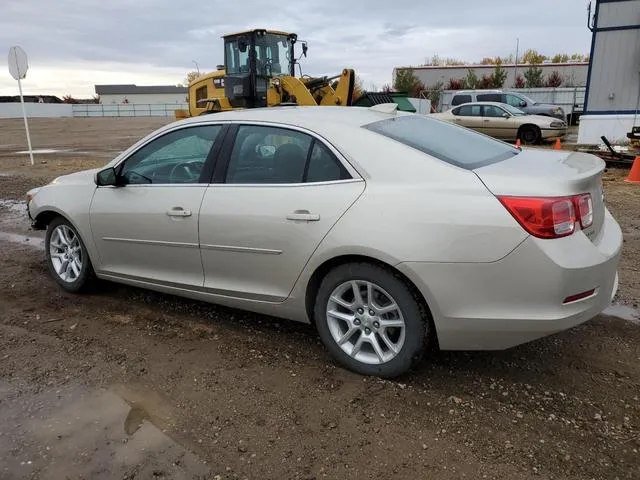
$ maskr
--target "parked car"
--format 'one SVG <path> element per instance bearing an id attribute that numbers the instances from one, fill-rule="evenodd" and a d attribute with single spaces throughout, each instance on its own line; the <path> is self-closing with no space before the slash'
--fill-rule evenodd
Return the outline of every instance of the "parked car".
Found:
<path id="1" fill-rule="evenodd" d="M 518 109 L 507 104 L 487 102 L 478 102 L 460 105 L 443 113 L 431 114 L 440 119 L 466 127 L 499 139 L 514 141 L 519 138 L 524 144 L 537 144 L 544 140 L 553 140 L 565 136 L 567 132 L 567 124 L 563 120 L 537 115 L 529 115 Z"/>
<path id="2" fill-rule="evenodd" d="M 480 102 L 493 102 L 504 103 L 519 109 L 528 114 L 553 117 L 567 122 L 567 117 L 562 107 L 551 104 L 539 103 L 520 93 L 514 92 L 504 92 L 500 90 L 468 90 L 456 92 L 451 99 L 450 107 L 452 107 L 467 103 Z"/>
<path id="3" fill-rule="evenodd" d="M 36 229 L 45 229 L 46 262 L 55 281 L 70 293 L 84 289 L 94 277 L 313 324 L 330 353 L 344 366 L 362 374 L 394 378 L 416 363 L 430 340 L 445 350 L 503 349 L 575 326 L 599 314 L 610 302 L 617 289 L 617 268 L 622 242 L 621 230 L 603 202 L 601 177 L 605 164 L 600 158 L 585 153 L 520 149 L 464 128 L 425 116 L 396 111 L 398 106 L 385 104 L 369 108 L 319 107 L 289 107 L 241 110 L 191 118 L 166 125 L 133 145 L 101 169 L 67 174 L 27 194 L 28 212 Z"/>

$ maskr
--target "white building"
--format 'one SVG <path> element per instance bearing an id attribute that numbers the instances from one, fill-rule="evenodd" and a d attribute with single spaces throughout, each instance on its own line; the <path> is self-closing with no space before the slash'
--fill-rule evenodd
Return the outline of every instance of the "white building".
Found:
<path id="1" fill-rule="evenodd" d="M 100 96 L 100 103 L 105 104 L 183 104 L 187 102 L 187 88 L 179 86 L 139 86 L 132 84 L 124 84 L 120 85 L 95 85 L 95 93 Z"/>
<path id="2" fill-rule="evenodd" d="M 592 32 L 591 59 L 586 90 L 586 97 L 584 111 L 580 121 L 578 142 L 586 144 L 599 144 L 603 135 L 613 143 L 625 142 L 633 126 L 640 126 L 638 111 L 640 103 L 640 0 L 596 0 L 593 20 L 589 19 L 590 27 Z"/>

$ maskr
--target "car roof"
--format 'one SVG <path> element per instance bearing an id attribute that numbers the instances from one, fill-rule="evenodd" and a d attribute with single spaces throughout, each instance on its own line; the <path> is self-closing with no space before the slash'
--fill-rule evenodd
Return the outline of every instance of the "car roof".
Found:
<path id="1" fill-rule="evenodd" d="M 410 113 L 402 112 L 386 113 L 374 110 L 370 107 L 315 106 L 284 106 L 234 110 L 189 118 L 175 123 L 194 124 L 215 121 L 239 122 L 244 121 L 270 122 L 296 126 L 316 130 L 321 129 L 322 125 L 327 123 L 338 124 L 354 127 L 360 127 L 378 121 L 398 116 L 411 115 Z"/>
<path id="2" fill-rule="evenodd" d="M 495 106 L 503 108 L 507 104 L 500 102 L 496 102 L 482 101 L 480 102 L 469 102 L 454 106 L 453 108 L 458 108 L 462 106 L 469 105 L 486 105 Z"/>
<path id="3" fill-rule="evenodd" d="M 454 96 L 458 94 L 470 94 L 474 93 L 478 94 L 489 93 L 505 93 L 504 91 L 497 89 L 471 89 L 467 90 L 460 90 L 455 92 Z"/>

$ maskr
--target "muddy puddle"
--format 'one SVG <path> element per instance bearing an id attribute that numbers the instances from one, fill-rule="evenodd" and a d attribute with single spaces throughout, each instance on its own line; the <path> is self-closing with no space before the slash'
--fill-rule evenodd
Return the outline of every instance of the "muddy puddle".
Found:
<path id="1" fill-rule="evenodd" d="M 26 398 L 20 393 L 25 386 L 0 381 L 0 397 L 3 407 L 0 411 L 0 451 L 13 453 L 0 457 L 0 479 L 33 478 L 82 478 L 101 479 L 124 478 L 193 478 L 207 475 L 209 468 L 205 463 L 166 434 L 172 423 L 173 412 L 170 405 L 156 393 L 139 386 L 115 386 L 107 389 L 87 390 L 80 385 L 48 388 Z"/>

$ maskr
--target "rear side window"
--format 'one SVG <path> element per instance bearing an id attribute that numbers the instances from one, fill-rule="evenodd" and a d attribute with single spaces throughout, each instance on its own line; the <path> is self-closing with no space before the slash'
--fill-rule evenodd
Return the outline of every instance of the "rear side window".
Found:
<path id="1" fill-rule="evenodd" d="M 414 115 L 403 115 L 369 124 L 362 127 L 392 139 L 448 163 L 467 169 L 473 169 L 508 159 L 518 154 L 520 150 L 507 144 L 465 128 L 424 116 Z"/>
<path id="2" fill-rule="evenodd" d="M 497 102 L 502 103 L 503 101 L 502 94 L 499 94 L 494 93 L 490 94 L 478 94 L 477 97 L 478 101 L 491 102 Z"/>
<path id="3" fill-rule="evenodd" d="M 459 94 L 461 95 L 455 95 L 452 100 L 451 103 L 452 106 L 460 105 L 466 103 L 468 103 L 472 101 L 472 99 L 471 95 L 463 94 Z"/>
<path id="4" fill-rule="evenodd" d="M 452 112 L 454 115 L 461 116 L 481 116 L 481 105 L 465 105 L 458 108 Z"/>
<path id="5" fill-rule="evenodd" d="M 226 183 L 239 184 L 291 184 L 333 181 L 351 179 L 349 173 L 325 145 L 314 138 L 304 133 L 284 128 L 248 125 L 239 127 L 226 175 Z"/>

